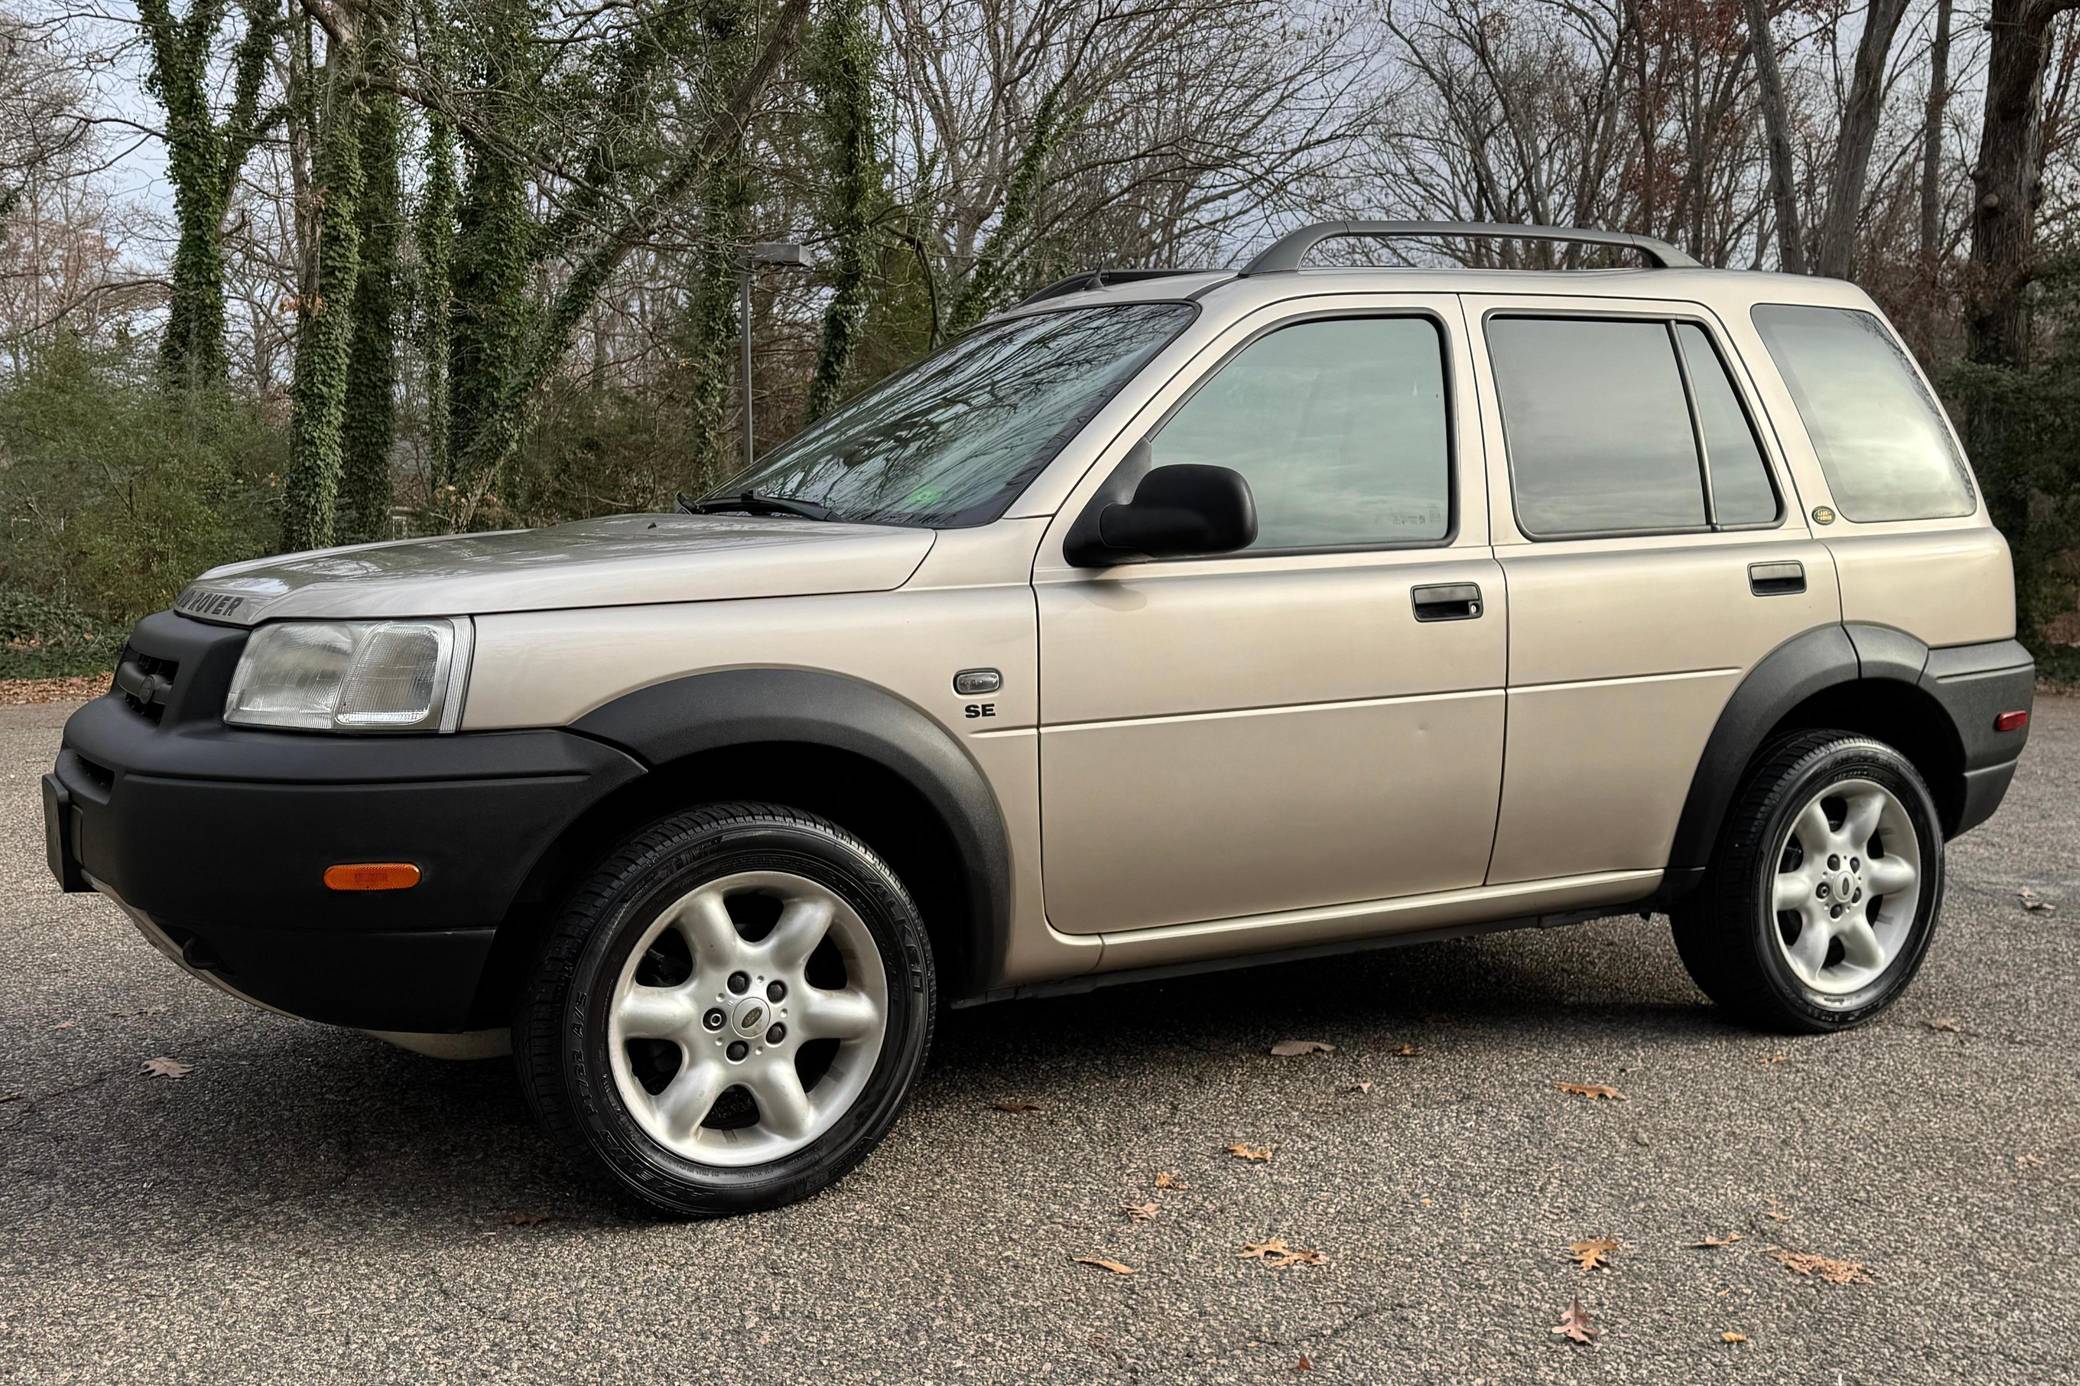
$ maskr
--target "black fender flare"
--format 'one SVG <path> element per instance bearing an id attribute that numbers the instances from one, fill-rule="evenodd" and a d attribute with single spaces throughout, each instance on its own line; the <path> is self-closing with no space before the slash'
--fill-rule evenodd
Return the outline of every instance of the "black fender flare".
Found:
<path id="1" fill-rule="evenodd" d="M 1918 686 L 1929 657 L 1929 648 L 1916 638 L 1895 628 L 1850 622 L 1813 628 L 1779 645 L 1751 669 L 1725 705 L 1700 757 L 1670 850 L 1670 871 L 1701 871 L 1708 862 L 1726 812 L 1743 773 L 1765 736 L 1795 707 L 1828 688 L 1862 679 L 1891 679 Z"/>
<path id="2" fill-rule="evenodd" d="M 747 667 L 694 674 L 644 687 L 610 701 L 573 722 L 570 729 L 628 751 L 655 768 L 708 751 L 764 743 L 822 746 L 868 759 L 910 785 L 929 805 L 958 852 L 968 917 L 958 925 L 967 931 L 972 969 L 989 969 L 1007 947 L 1012 895 L 1010 846 L 1001 808 L 981 770 L 946 729 L 914 705 L 887 690 L 849 676 L 799 668 Z M 972 986 L 972 978 L 947 977 L 941 980 L 956 995 Z"/>

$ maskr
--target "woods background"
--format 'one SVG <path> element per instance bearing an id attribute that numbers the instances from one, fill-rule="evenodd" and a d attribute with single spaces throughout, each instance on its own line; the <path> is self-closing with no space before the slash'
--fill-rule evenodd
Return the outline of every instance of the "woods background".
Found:
<path id="1" fill-rule="evenodd" d="M 1404 0 L 1286 5 L 1247 0 L 211 0 L 0 0 L 0 677 L 105 667 L 126 626 L 209 564 L 282 549 L 663 507 L 728 475 L 738 461 L 737 251 L 756 239 L 809 243 L 813 271 L 761 271 L 754 286 L 755 412 L 761 447 L 1042 282 L 1093 266 L 1225 264 L 1301 221 L 1350 216 L 1567 223 L 1659 235 L 1708 263 L 1853 277 L 1884 305 L 1943 388 L 2017 562 L 2025 637 L 2056 676 L 2080 664 L 2073 594 L 2080 525 L 2080 0 Z M 1385 246 L 1345 254 L 1551 264 L 1552 246 Z"/>

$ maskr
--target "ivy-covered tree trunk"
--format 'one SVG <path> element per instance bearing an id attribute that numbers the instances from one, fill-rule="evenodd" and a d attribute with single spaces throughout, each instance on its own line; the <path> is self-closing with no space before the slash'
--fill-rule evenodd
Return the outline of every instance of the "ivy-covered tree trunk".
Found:
<path id="1" fill-rule="evenodd" d="M 735 451 L 725 428 L 738 340 L 738 255 L 746 240 L 753 194 L 746 136 L 740 128 L 702 170 L 699 193 L 701 247 L 694 258 L 693 283 L 687 321 L 690 429 L 696 478 L 734 471 Z M 746 0 L 704 0 L 700 17 L 708 45 L 712 90 L 724 93 L 736 87 L 750 64 L 754 37 L 752 5 Z"/>
<path id="2" fill-rule="evenodd" d="M 397 283 L 400 234 L 399 185 L 400 105 L 394 96 L 374 92 L 364 99 L 359 118 L 358 158 L 363 183 L 356 204 L 358 271 L 353 295 L 351 344 L 346 388 L 338 539 L 344 542 L 363 542 L 385 537 L 392 496 L 391 452 L 394 438 L 394 394 L 396 381 Z"/>
<path id="3" fill-rule="evenodd" d="M 1007 284 L 1038 204 L 1047 165 L 1063 140 L 1081 124 L 1082 111 L 1066 112 L 1061 107 L 1061 88 L 1048 90 L 1036 111 L 1032 136 L 1012 174 L 997 225 L 980 248 L 975 263 L 948 316 L 947 329 L 949 336 L 963 332 L 995 307 Z"/>
<path id="4" fill-rule="evenodd" d="M 362 184 L 356 75 L 346 54 L 334 53 L 318 80 L 321 88 L 315 105 L 310 252 L 298 298 L 296 350 L 291 389 L 291 456 L 283 494 L 283 544 L 288 551 L 324 547 L 334 542 L 335 518 L 343 454 L 342 431 L 352 339 L 360 228 L 356 208 Z"/>
<path id="5" fill-rule="evenodd" d="M 466 528 L 493 480 L 498 466 L 518 442 L 522 420 L 519 381 L 528 332 L 532 229 L 527 200 L 526 170 L 511 151 L 522 146 L 532 61 L 532 18 L 525 0 L 484 0 L 466 9 L 473 65 L 486 92 L 495 97 L 484 105 L 489 136 L 464 134 L 465 176 L 458 209 L 451 278 L 449 453 L 454 462 L 449 521 Z"/>
<path id="6" fill-rule="evenodd" d="M 428 118 L 425 179 L 414 230 L 418 254 L 418 344 L 423 365 L 424 431 L 429 487 L 436 498 L 452 480 L 450 441 L 450 359 L 452 347 L 452 274 L 457 192 L 452 131 L 444 118 L 435 113 Z"/>
<path id="7" fill-rule="evenodd" d="M 262 132 L 259 99 L 280 20 L 269 0 L 240 0 L 247 27 L 232 54 L 232 107 L 220 123 L 211 108 L 210 44 L 226 8 L 224 0 L 193 0 L 186 17 L 175 19 L 168 0 L 139 0 L 138 12 L 152 59 L 145 86 L 164 108 L 168 177 L 173 186 L 177 239 L 170 269 L 170 298 L 160 361 L 170 383 L 189 388 L 219 384 L 226 374 L 222 231 L 225 212 L 240 170 Z"/>
<path id="8" fill-rule="evenodd" d="M 833 0 L 817 33 L 811 66 L 818 121 L 831 176 L 827 219 L 831 235 L 828 276 L 833 292 L 824 314 L 818 357 L 806 404 L 806 419 L 813 422 L 841 398 L 868 306 L 868 271 L 872 250 L 872 219 L 883 194 L 876 155 L 873 101 L 873 79 L 877 54 L 865 0 Z"/>

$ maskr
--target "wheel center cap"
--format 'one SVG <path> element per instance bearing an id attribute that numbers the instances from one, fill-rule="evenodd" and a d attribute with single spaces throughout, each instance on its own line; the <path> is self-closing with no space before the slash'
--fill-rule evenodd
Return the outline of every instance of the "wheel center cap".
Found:
<path id="1" fill-rule="evenodd" d="M 733 1017 L 733 1028 L 740 1034 L 751 1035 L 762 1031 L 767 1025 L 770 1015 L 770 1009 L 766 1001 L 760 998 L 750 998 L 738 1004 Z"/>
<path id="2" fill-rule="evenodd" d="M 1840 896 L 1845 899 L 1851 896 L 1855 888 L 1855 878 L 1851 875 L 1844 873 L 1837 888 Z"/>

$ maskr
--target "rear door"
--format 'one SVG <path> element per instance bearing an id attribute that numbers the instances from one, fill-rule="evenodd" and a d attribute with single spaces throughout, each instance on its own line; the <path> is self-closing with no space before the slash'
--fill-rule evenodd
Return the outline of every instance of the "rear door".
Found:
<path id="1" fill-rule="evenodd" d="M 1040 623 L 1043 869 L 1048 918 L 1058 931 L 1084 934 L 1214 920 L 1475 886 L 1487 870 L 1501 766 L 1506 595 L 1488 545 L 1479 433 L 1457 303 L 1448 295 L 1325 296 L 1265 309 L 1237 323 L 1159 393 L 1074 492 L 1043 542 L 1034 575 Z M 1257 544 L 1239 554 L 1088 569 L 1064 563 L 1061 540 L 1090 497 L 1144 438 L 1150 464 L 1212 463 L 1240 470 L 1251 485 L 1261 520 Z"/>
<path id="2" fill-rule="evenodd" d="M 1811 533 L 1754 393 L 1717 320 L 1700 304 L 1550 297 L 1468 296 L 1488 446 L 1495 550 L 1510 594 L 1508 741 L 1490 883 L 1499 884 L 1603 872 L 1651 872 L 1663 869 L 1695 767 L 1721 711 L 1747 672 L 1776 646 L 1808 629 L 1841 619 L 1832 558 Z"/>

